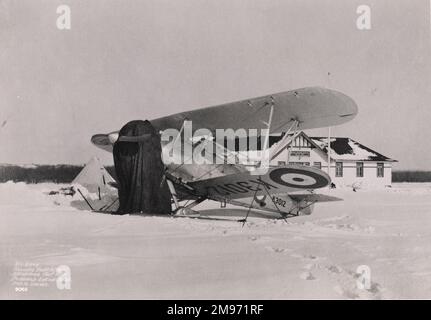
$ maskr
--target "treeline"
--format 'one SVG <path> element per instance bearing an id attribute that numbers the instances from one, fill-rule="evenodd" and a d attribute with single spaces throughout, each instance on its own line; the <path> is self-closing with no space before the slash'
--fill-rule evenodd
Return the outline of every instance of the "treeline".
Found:
<path id="1" fill-rule="evenodd" d="M 32 166 L 4 165 L 0 165 L 0 183 L 11 181 L 17 182 L 36 183 L 48 182 L 61 183 L 71 183 L 83 168 L 83 165 L 36 165 Z M 114 168 L 112 167 L 106 167 L 107 171 L 115 178 Z"/>
<path id="2" fill-rule="evenodd" d="M 431 171 L 394 171 L 392 174 L 392 181 L 395 182 L 431 182 Z"/>

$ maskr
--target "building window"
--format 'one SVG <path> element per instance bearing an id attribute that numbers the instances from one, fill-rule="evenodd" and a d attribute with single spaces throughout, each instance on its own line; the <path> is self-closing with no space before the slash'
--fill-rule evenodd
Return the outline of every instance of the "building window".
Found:
<path id="1" fill-rule="evenodd" d="M 359 177 L 363 177 L 364 175 L 364 169 L 363 162 L 357 162 L 356 165 L 356 176 Z"/>
<path id="2" fill-rule="evenodd" d="M 321 162 L 314 162 L 313 164 L 313 168 L 314 167 L 318 169 L 321 169 Z"/>
<path id="3" fill-rule="evenodd" d="M 377 163 L 377 177 L 384 177 L 384 163 Z"/>
<path id="4" fill-rule="evenodd" d="M 286 162 L 284 161 L 278 161 L 278 166 L 282 166 L 286 165 Z"/>
<path id="5" fill-rule="evenodd" d="M 336 162 L 336 169 L 335 176 L 338 177 L 343 177 L 343 163 L 341 162 Z"/>

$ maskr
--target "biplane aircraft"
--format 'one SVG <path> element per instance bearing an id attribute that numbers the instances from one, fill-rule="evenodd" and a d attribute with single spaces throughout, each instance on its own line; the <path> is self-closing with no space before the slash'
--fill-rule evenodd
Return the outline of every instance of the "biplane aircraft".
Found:
<path id="1" fill-rule="evenodd" d="M 198 141 L 185 141 L 181 134 L 176 138 L 190 144 L 194 148 L 203 142 L 215 144 L 214 149 L 224 149 L 224 156 L 237 157 L 238 162 L 232 163 L 197 164 L 193 163 L 165 163 L 166 167 L 165 178 L 171 191 L 174 215 L 198 215 L 192 208 L 205 200 L 219 201 L 223 206 L 227 203 L 248 208 L 244 221 L 246 220 L 251 209 L 263 210 L 269 218 L 281 219 L 312 213 L 314 203 L 341 200 L 334 197 L 315 193 L 314 190 L 328 186 L 331 182 L 330 176 L 320 169 L 298 165 L 267 166 L 262 170 L 262 159 L 258 159 L 254 162 L 241 163 L 237 153 L 226 150 L 224 146 L 204 137 Z M 266 129 L 263 148 L 270 160 L 293 140 L 300 130 L 340 125 L 354 118 L 358 111 L 357 105 L 350 97 L 336 91 L 318 87 L 310 87 L 283 92 L 231 103 L 189 111 L 151 120 L 151 124 L 160 132 L 167 129 L 172 128 L 182 132 L 186 121 L 192 121 L 194 131 L 204 127 L 212 133 L 221 128 L 236 130 L 242 128 L 247 130 L 256 129 Z M 118 131 L 105 134 L 96 134 L 91 138 L 92 144 L 112 153 L 114 143 L 118 140 Z M 268 143 L 269 134 L 284 133 L 283 139 L 273 148 L 269 148 Z M 162 142 L 162 151 L 174 142 Z"/>

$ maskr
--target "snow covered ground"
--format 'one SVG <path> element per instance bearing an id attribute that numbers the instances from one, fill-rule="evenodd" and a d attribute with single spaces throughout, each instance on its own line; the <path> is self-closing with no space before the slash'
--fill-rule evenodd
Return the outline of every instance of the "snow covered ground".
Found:
<path id="1" fill-rule="evenodd" d="M 81 208 L 79 196 L 48 195 L 48 191 L 59 189 L 60 185 L 48 184 L 28 185 L 21 183 L 0 183 L 0 298 L 18 299 L 41 298 L 73 299 L 77 298 L 152 299 L 180 298 L 191 299 L 289 299 L 293 298 L 364 299 L 431 298 L 431 184 L 398 184 L 383 190 L 361 190 L 354 192 L 350 189 L 325 191 L 345 201 L 316 205 L 313 215 L 278 221 L 254 217 L 242 228 L 240 223 L 231 221 L 145 216 L 119 216 L 90 212 Z M 243 217 L 246 211 L 232 208 L 218 209 L 217 203 L 206 203 L 199 206 L 205 215 L 221 216 L 227 213 Z M 60 264 L 70 268 L 71 288 L 57 286 L 58 275 L 54 271 Z M 360 275 L 356 272 L 369 268 L 370 277 Z M 357 285 L 361 278 L 366 285 L 366 290 Z"/>

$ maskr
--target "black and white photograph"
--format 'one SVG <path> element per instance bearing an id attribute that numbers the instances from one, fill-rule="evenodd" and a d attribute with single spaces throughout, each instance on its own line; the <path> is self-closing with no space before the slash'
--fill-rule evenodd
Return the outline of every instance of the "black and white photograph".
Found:
<path id="1" fill-rule="evenodd" d="M 0 300 L 182 300 L 163 309 L 164 316 L 261 315 L 266 307 L 259 300 L 431 300 L 431 9 L 430 0 L 0 0 Z M 191 303 L 203 299 L 211 308 Z M 216 302 L 242 300 L 234 304 Z"/>

